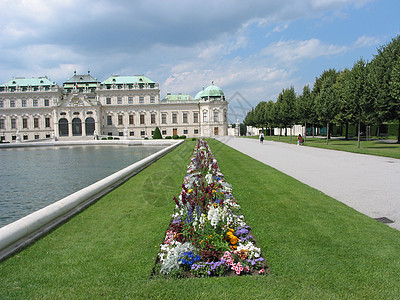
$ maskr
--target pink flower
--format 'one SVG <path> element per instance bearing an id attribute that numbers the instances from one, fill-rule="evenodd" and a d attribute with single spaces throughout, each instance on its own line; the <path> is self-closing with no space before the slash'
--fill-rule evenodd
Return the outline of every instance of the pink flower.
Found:
<path id="1" fill-rule="evenodd" d="M 265 272 L 264 268 L 260 270 L 259 273 L 259 274 L 263 274 Z"/>

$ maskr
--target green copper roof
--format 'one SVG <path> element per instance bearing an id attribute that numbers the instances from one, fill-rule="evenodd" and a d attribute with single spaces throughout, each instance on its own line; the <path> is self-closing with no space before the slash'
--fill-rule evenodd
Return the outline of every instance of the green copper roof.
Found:
<path id="1" fill-rule="evenodd" d="M 56 85 L 56 83 L 51 81 L 46 77 L 30 78 L 19 77 L 12 79 L 1 85 L 0 84 L 1 87 L 10 86 L 18 86 L 22 87 L 27 86 L 51 86 Z"/>
<path id="2" fill-rule="evenodd" d="M 165 101 L 192 101 L 196 99 L 193 99 L 191 95 L 183 94 L 178 94 L 170 95 L 172 94 L 167 94 L 167 96 L 162 100 Z"/>
<path id="3" fill-rule="evenodd" d="M 217 86 L 212 82 L 212 85 L 209 86 L 203 90 L 200 97 L 202 98 L 205 97 L 219 97 L 224 96 L 224 94 L 221 88 Z"/>
<path id="4" fill-rule="evenodd" d="M 198 100 L 201 99 L 201 98 L 203 91 L 202 89 L 201 91 L 199 91 L 196 95 L 194 99 Z"/>
<path id="5" fill-rule="evenodd" d="M 102 84 L 126 84 L 143 83 L 147 83 L 154 84 L 155 82 L 148 78 L 142 75 L 124 76 L 115 75 L 111 76 L 102 82 Z"/>

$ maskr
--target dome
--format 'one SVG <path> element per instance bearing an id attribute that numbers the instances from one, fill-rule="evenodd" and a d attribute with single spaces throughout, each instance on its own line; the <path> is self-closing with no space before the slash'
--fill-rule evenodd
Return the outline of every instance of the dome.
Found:
<path id="1" fill-rule="evenodd" d="M 223 97 L 224 95 L 224 94 L 221 88 L 215 85 L 214 86 L 214 82 L 211 83 L 213 84 L 209 86 L 202 91 L 202 93 L 201 97 Z"/>
<path id="2" fill-rule="evenodd" d="M 204 90 L 202 90 L 198 92 L 194 98 L 196 100 L 201 99 L 201 98 L 203 91 Z"/>

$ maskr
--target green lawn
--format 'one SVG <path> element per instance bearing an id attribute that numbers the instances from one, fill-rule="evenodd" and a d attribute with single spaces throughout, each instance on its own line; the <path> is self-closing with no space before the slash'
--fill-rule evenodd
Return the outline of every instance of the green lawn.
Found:
<path id="1" fill-rule="evenodd" d="M 326 145 L 326 138 L 317 138 L 307 137 L 304 145 L 306 146 L 322 148 L 336 150 L 344 151 L 356 153 L 373 155 L 389 157 L 400 159 L 400 144 L 393 143 L 397 140 L 393 139 L 389 143 L 387 140 L 377 139 L 366 141 L 362 140 L 359 148 L 357 148 L 357 139 L 352 139 L 346 140 L 343 138 L 336 138 L 330 139 L 328 145 Z M 292 139 L 288 136 L 271 136 L 265 136 L 265 141 L 273 141 L 297 144 L 297 137 L 292 135 Z M 253 138 L 258 139 L 258 136 L 252 136 L 248 138 Z"/>
<path id="2" fill-rule="evenodd" d="M 95 204 L 29 248 L 0 264 L 0 299 L 21 299 L 30 298 L 47 299 L 105 298 L 212 299 L 227 299 L 238 298 L 259 299 L 274 298 L 323 299 L 376 298 L 395 299 L 400 295 L 400 232 L 365 216 L 335 200 L 273 169 L 214 140 L 209 140 L 210 145 L 228 182 L 232 184 L 234 194 L 242 206 L 242 211 L 271 269 L 271 276 L 177 279 L 179 280 L 150 279 L 151 272 L 174 206 L 172 196 L 179 193 L 194 143 L 188 141 L 101 199 Z"/>

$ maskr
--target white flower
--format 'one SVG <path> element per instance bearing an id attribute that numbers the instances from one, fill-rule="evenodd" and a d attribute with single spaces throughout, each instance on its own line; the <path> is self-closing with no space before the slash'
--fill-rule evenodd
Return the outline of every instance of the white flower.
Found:
<path id="1" fill-rule="evenodd" d="M 216 209 L 212 204 L 208 212 L 208 216 L 207 216 L 210 221 L 211 225 L 214 227 L 216 227 L 220 219 L 220 214 L 218 206 Z"/>

